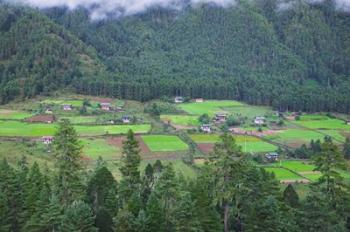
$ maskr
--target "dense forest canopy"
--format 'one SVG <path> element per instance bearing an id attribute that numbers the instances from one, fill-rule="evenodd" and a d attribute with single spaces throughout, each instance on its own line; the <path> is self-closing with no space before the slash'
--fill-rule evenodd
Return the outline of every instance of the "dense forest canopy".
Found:
<path id="1" fill-rule="evenodd" d="M 241 0 L 232 6 L 222 7 L 211 4 L 183 7 L 181 11 L 170 8 L 154 7 L 144 12 L 122 17 L 109 17 L 93 21 L 89 9 L 79 7 L 72 10 L 62 7 L 47 8 L 42 10 L 2 3 L 0 10 L 0 100 L 4 103 L 18 96 L 29 97 L 39 94 L 46 94 L 63 87 L 69 87 L 80 93 L 111 96 L 144 101 L 167 95 L 179 95 L 219 99 L 235 99 L 254 104 L 272 105 L 279 110 L 331 111 L 350 112 L 350 101 L 348 94 L 350 87 L 350 14 L 337 8 L 336 1 L 328 0 L 312 4 L 301 1 L 290 1 L 289 8 L 282 8 L 279 0 L 261 0 L 255 1 Z"/>

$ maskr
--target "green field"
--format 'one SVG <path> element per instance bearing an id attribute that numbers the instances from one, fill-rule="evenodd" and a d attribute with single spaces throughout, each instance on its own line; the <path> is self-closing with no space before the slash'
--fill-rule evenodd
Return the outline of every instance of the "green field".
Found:
<path id="1" fill-rule="evenodd" d="M 119 158 L 121 153 L 121 151 L 118 147 L 108 144 L 106 140 L 104 139 L 81 139 L 82 145 L 84 146 L 83 150 L 83 154 L 88 157 L 95 160 L 100 156 L 105 160 L 109 160 Z"/>
<path id="2" fill-rule="evenodd" d="M 350 125 L 347 125 L 344 121 L 337 119 L 333 119 L 323 116 L 319 116 L 315 115 L 307 116 L 301 116 L 301 120 L 295 122 L 298 124 L 311 129 L 318 129 L 337 130 L 349 130 L 350 132 Z"/>
<path id="3" fill-rule="evenodd" d="M 33 124 L 15 121 L 0 121 L 0 136 L 25 137 L 35 137 L 46 136 L 55 134 L 57 125 L 55 124 Z M 151 126 L 148 124 L 142 124 L 140 125 L 127 125 L 89 126 L 84 126 L 80 125 L 74 126 L 78 134 L 84 136 L 93 136 L 109 134 L 126 134 L 130 129 L 137 133 L 146 133 L 150 130 Z"/>
<path id="4" fill-rule="evenodd" d="M 303 179 L 303 178 L 288 170 L 283 168 L 268 167 L 264 169 L 266 170 L 266 171 L 274 173 L 277 179 L 280 180 L 299 180 Z"/>
<path id="5" fill-rule="evenodd" d="M 67 119 L 73 124 L 82 124 L 95 123 L 96 121 L 96 117 L 94 116 L 64 116 L 66 117 L 61 117 L 58 119 Z"/>
<path id="6" fill-rule="evenodd" d="M 250 119 L 252 119 L 256 117 L 257 116 L 261 116 L 270 115 L 272 114 L 272 110 L 268 107 L 260 106 L 242 105 L 244 106 L 225 107 L 222 108 L 222 109 L 230 114 L 237 115 L 238 115 L 241 117 L 246 117 Z"/>
<path id="7" fill-rule="evenodd" d="M 33 114 L 23 111 L 10 110 L 4 109 L 0 109 L 0 119 L 10 119 L 19 120 L 31 117 L 32 115 Z"/>
<path id="8" fill-rule="evenodd" d="M 226 100 L 227 101 L 216 101 L 212 100 L 214 101 L 206 101 L 202 103 L 184 103 L 179 105 L 180 108 L 186 112 L 193 115 L 198 115 L 207 114 L 211 116 L 214 116 L 216 112 L 224 111 L 223 110 L 223 108 L 227 107 L 231 107 L 242 106 L 243 104 L 239 102 Z"/>
<path id="9" fill-rule="evenodd" d="M 238 145 L 242 147 L 242 151 L 245 152 L 268 152 L 277 150 L 276 146 L 266 142 L 256 137 L 251 136 L 235 135 L 234 137 Z M 219 141 L 220 140 L 220 136 L 216 134 L 193 134 L 189 136 L 194 142 L 199 144 L 202 143 L 215 143 Z"/>
<path id="10" fill-rule="evenodd" d="M 145 143 L 151 151 L 155 152 L 166 151 L 181 151 L 186 150 L 188 149 L 188 145 L 182 141 L 179 137 L 175 136 L 167 135 L 145 135 L 147 136 L 142 136 L 142 138 Z"/>
<path id="11" fill-rule="evenodd" d="M 168 122 L 168 120 L 171 124 L 183 126 L 199 126 L 200 124 L 198 120 L 198 116 L 188 115 L 161 115 L 161 119 L 164 121 Z"/>
<path id="12" fill-rule="evenodd" d="M 275 140 L 282 143 L 287 144 L 292 143 L 296 143 L 300 145 L 304 143 L 309 143 L 312 139 L 315 140 L 319 139 L 322 140 L 326 136 L 323 134 L 319 133 L 315 131 L 300 129 L 286 129 L 288 130 L 283 130 L 278 133 L 279 134 L 265 136 L 268 139 Z"/>
<path id="13" fill-rule="evenodd" d="M 43 101 L 40 103 L 45 104 L 64 105 L 62 104 L 72 105 L 74 107 L 81 107 L 83 104 L 83 100 L 57 100 L 47 99 Z"/>
<path id="14" fill-rule="evenodd" d="M 305 172 L 312 171 L 316 168 L 315 167 L 314 165 L 307 162 L 308 161 L 290 160 L 284 160 L 282 161 L 273 165 L 278 166 L 282 165 L 281 166 L 296 172 Z"/>

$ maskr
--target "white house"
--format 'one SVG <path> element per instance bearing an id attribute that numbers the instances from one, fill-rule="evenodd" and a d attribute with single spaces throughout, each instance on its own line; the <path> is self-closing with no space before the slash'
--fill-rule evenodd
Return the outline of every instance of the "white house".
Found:
<path id="1" fill-rule="evenodd" d="M 46 144 L 47 145 L 52 143 L 54 139 L 54 137 L 52 136 L 43 136 L 42 139 L 43 144 Z"/>
<path id="2" fill-rule="evenodd" d="M 202 98 L 196 98 L 195 101 L 197 103 L 203 103 L 204 101 L 204 99 Z"/>
<path id="3" fill-rule="evenodd" d="M 131 117 L 129 116 L 123 116 L 122 119 L 123 123 L 130 123 L 131 121 Z"/>
<path id="4" fill-rule="evenodd" d="M 110 111 L 111 107 L 111 104 L 109 103 L 100 103 L 101 109 L 106 111 Z"/>
<path id="5" fill-rule="evenodd" d="M 179 96 L 177 96 L 176 98 L 175 96 L 174 102 L 177 103 L 183 103 L 184 101 L 183 97 Z"/>
<path id="6" fill-rule="evenodd" d="M 68 111 L 72 110 L 72 105 L 68 104 L 63 104 L 65 105 L 62 105 L 64 111 Z"/>
<path id="7" fill-rule="evenodd" d="M 265 154 L 265 158 L 269 161 L 278 161 L 279 155 L 279 154 L 275 152 L 273 152 Z"/>
<path id="8" fill-rule="evenodd" d="M 209 133 L 211 133 L 211 128 L 210 124 L 202 124 L 201 126 L 201 130 L 204 132 Z"/>
<path id="9" fill-rule="evenodd" d="M 264 124 L 265 124 L 266 120 L 265 117 L 261 117 L 259 116 L 254 119 L 254 124 L 260 126 Z"/>

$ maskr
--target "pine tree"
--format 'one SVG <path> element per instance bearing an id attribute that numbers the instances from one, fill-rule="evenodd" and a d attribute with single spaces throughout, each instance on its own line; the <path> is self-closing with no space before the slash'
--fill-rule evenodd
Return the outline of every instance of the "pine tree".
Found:
<path id="1" fill-rule="evenodd" d="M 95 221 L 95 225 L 97 228 L 99 232 L 113 232 L 114 230 L 114 226 L 113 219 L 110 214 L 109 211 L 102 207 L 100 207 L 97 212 L 96 215 Z"/>
<path id="2" fill-rule="evenodd" d="M 45 231 L 58 231 L 58 229 L 62 222 L 63 218 L 63 208 L 60 203 L 59 198 L 54 195 L 53 194 L 50 198 L 49 203 L 43 214 L 41 218 L 41 224 L 44 232 Z"/>
<path id="3" fill-rule="evenodd" d="M 81 201 L 74 201 L 65 211 L 63 216 L 63 220 L 61 224 L 61 230 L 64 231 L 76 231 L 89 232 L 93 232 L 97 231 L 97 229 L 94 225 L 94 216 L 92 211 L 90 207 L 85 203 Z"/>
<path id="4" fill-rule="evenodd" d="M 58 130 L 55 136 L 54 146 L 55 150 L 56 165 L 58 172 L 55 178 L 55 188 L 58 192 L 57 195 L 64 206 L 68 206 L 72 201 L 79 199 L 82 195 L 82 190 L 81 175 L 80 171 L 81 169 L 80 162 L 82 151 L 82 147 L 78 139 L 77 134 L 74 128 L 68 120 L 62 120 L 59 125 Z"/>
<path id="5" fill-rule="evenodd" d="M 112 188 L 116 189 L 117 187 L 117 183 L 114 178 L 111 172 L 104 166 L 100 167 L 97 167 L 93 175 L 88 183 L 87 190 L 87 197 L 89 202 L 92 206 L 95 212 L 100 208 L 98 207 L 105 207 L 105 202 L 109 193 L 110 189 Z"/>
<path id="6" fill-rule="evenodd" d="M 152 193 L 149 198 L 146 208 L 146 227 L 148 232 L 158 231 L 160 232 L 164 232 L 168 230 L 166 230 L 165 219 L 164 210 L 161 204 L 161 200 L 154 194 L 156 193 Z"/>
<path id="7" fill-rule="evenodd" d="M 182 232 L 192 232 L 201 231 L 199 219 L 197 213 L 197 209 L 195 208 L 195 204 L 193 200 L 192 199 L 190 194 L 186 192 L 184 192 L 178 202 L 175 211 L 175 231 Z"/>
<path id="8" fill-rule="evenodd" d="M 7 199 L 5 194 L 0 191 L 0 231 L 10 231 L 10 210 L 8 206 L 8 199 Z"/>
<path id="9" fill-rule="evenodd" d="M 299 197 L 293 186 L 290 183 L 285 189 L 283 193 L 283 196 L 285 203 L 294 208 L 299 206 Z"/>
<path id="10" fill-rule="evenodd" d="M 125 203 L 129 198 L 135 191 L 139 191 L 140 177 L 140 173 L 139 168 L 141 160 L 140 155 L 140 151 L 137 140 L 135 139 L 134 134 L 130 129 L 127 135 L 127 140 L 123 142 L 123 157 L 122 157 L 120 170 L 123 178 L 120 184 L 120 192 Z"/>
<path id="11" fill-rule="evenodd" d="M 344 142 L 343 152 L 344 156 L 346 159 L 350 159 L 350 138 L 348 137 L 347 136 L 345 143 Z"/>
<path id="12" fill-rule="evenodd" d="M 240 147 L 236 143 L 234 139 L 231 135 L 225 134 L 220 137 L 220 142 L 216 143 L 214 147 L 214 151 L 210 154 L 210 158 L 213 178 L 215 179 L 215 198 L 217 203 L 220 203 L 223 208 L 224 222 L 224 231 L 227 232 L 229 231 L 229 222 L 231 202 L 242 199 L 238 194 L 240 192 L 241 184 L 242 179 L 246 170 L 246 162 Z M 235 220 L 240 221 L 240 217 L 238 213 Z M 240 205 L 238 202 L 234 205 Z M 237 195 L 235 197 L 235 192 Z"/>

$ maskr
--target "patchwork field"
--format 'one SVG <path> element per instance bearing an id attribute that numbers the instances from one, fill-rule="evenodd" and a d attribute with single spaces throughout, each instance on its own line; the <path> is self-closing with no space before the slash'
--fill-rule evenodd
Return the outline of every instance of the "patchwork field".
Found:
<path id="1" fill-rule="evenodd" d="M 216 112 L 223 111 L 223 107 L 228 107 L 243 106 L 243 104 L 239 102 L 235 101 L 230 101 L 226 100 L 228 101 L 206 101 L 202 103 L 184 103 L 179 105 L 180 108 L 186 112 L 193 115 L 198 115 L 207 114 L 210 116 L 214 116 Z"/>
<path id="2" fill-rule="evenodd" d="M 40 102 L 43 104 L 48 104 L 57 105 L 61 105 L 65 104 L 72 105 L 74 107 L 81 107 L 83 104 L 83 100 L 59 100 L 47 99 Z"/>
<path id="3" fill-rule="evenodd" d="M 54 135 L 56 131 L 56 124 L 41 124 L 37 123 L 33 124 L 16 121 L 0 121 L 0 136 L 23 137 L 38 137 L 43 136 Z M 109 134 L 126 134 L 130 129 L 137 133 L 146 133 L 150 130 L 151 126 L 148 124 L 143 124 L 139 125 L 127 125 L 89 126 L 78 125 L 74 126 L 78 134 L 82 136 L 93 136 Z"/>
<path id="4" fill-rule="evenodd" d="M 306 116 L 301 116 L 300 120 L 294 122 L 305 127 L 312 129 L 318 129 L 337 130 L 346 130 L 350 131 L 350 125 L 346 124 L 343 120 L 337 119 L 333 119 L 326 117 L 328 116 L 316 115 L 304 115 Z"/>
<path id="5" fill-rule="evenodd" d="M 288 181 L 288 180 L 292 181 L 303 180 L 303 178 L 301 176 L 297 175 L 294 173 L 286 169 L 282 168 L 270 167 L 268 167 L 264 169 L 266 170 L 266 171 L 274 173 L 277 179 L 283 181 Z"/>
<path id="6" fill-rule="evenodd" d="M 0 119 L 5 119 L 20 120 L 31 117 L 33 115 L 29 113 L 24 111 L 9 110 L 5 109 L 0 109 Z"/>
<path id="7" fill-rule="evenodd" d="M 188 115 L 161 115 L 160 117 L 162 121 L 175 125 L 186 126 L 199 126 L 200 124 L 198 120 L 198 116 Z"/>
<path id="8" fill-rule="evenodd" d="M 95 123 L 97 118 L 94 116 L 65 116 L 63 117 L 58 118 L 61 119 L 67 119 L 73 124 L 84 124 Z"/>
<path id="9" fill-rule="evenodd" d="M 144 142 L 152 152 L 164 152 L 179 151 L 183 151 L 188 149 L 188 145 L 184 142 L 178 137 L 177 136 L 165 135 L 145 135 L 140 137 L 144 140 Z"/>
<path id="10" fill-rule="evenodd" d="M 242 147 L 243 152 L 269 152 L 277 150 L 277 147 L 274 145 L 266 142 L 256 137 L 251 136 L 235 135 L 234 137 L 238 145 Z M 190 135 L 190 137 L 194 142 L 198 144 L 198 148 L 203 152 L 206 153 L 211 152 L 213 148 L 215 143 L 219 141 L 220 137 L 216 134 L 194 134 Z"/>

